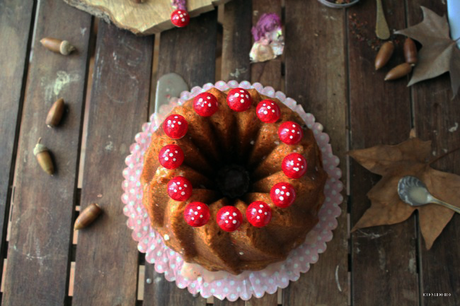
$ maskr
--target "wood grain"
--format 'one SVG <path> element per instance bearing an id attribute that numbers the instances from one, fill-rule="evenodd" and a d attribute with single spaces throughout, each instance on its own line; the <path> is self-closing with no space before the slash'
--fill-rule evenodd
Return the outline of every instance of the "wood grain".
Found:
<path id="1" fill-rule="evenodd" d="M 214 301 L 213 306 L 244 306 L 246 305 L 244 300 L 240 299 L 237 300 L 233 302 L 228 301 L 227 299 L 223 300 L 220 300 L 215 297 L 214 296 Z M 252 299 L 250 300 L 255 300 L 253 299 Z"/>
<path id="2" fill-rule="evenodd" d="M 70 265 L 69 254 L 71 242 L 71 231 L 79 153 L 87 64 L 87 52 L 91 22 L 91 17 L 59 1 L 41 1 L 38 6 L 38 21 L 32 46 L 33 57 L 30 65 L 21 124 L 15 176 L 15 196 L 13 205 L 12 224 L 8 254 L 8 263 L 4 286 L 3 305 L 60 305 L 66 300 Z M 52 151 L 57 171 L 53 177 L 43 172 L 38 165 L 32 152 L 38 137 L 42 137 L 42 143 Z M 38 39 L 45 37 L 68 38 L 79 50 L 68 57 L 53 53 L 43 48 Z M 67 106 L 67 114 L 58 129 L 48 129 L 44 123 L 49 108 L 58 97 L 63 97 Z"/>
<path id="3" fill-rule="evenodd" d="M 346 166 L 345 153 L 347 149 L 347 84 L 345 32 L 346 17 L 342 10 L 327 9 L 316 1 L 296 1 L 286 0 L 286 13 L 285 86 L 285 93 L 302 105 L 307 112 L 311 112 L 325 128 L 325 132 L 329 134 L 334 153 L 340 160 L 340 167 L 343 173 L 347 171 Z M 347 206 L 345 200 L 341 205 L 343 213 L 338 218 L 338 227 L 334 232 L 333 240 L 328 243 L 325 253 L 320 255 L 317 263 L 311 266 L 309 271 L 296 282 L 291 282 L 289 286 L 283 290 L 283 303 L 287 305 L 305 305 L 305 303 L 315 305 L 347 305 L 349 300 L 348 273 L 348 259 Z M 346 184 L 347 178 L 345 174 L 341 181 Z"/>
<path id="4" fill-rule="evenodd" d="M 93 202 L 97 202 L 104 211 L 97 221 L 89 227 L 79 232 L 76 257 L 75 287 L 72 305 L 136 305 L 136 296 L 138 261 L 138 253 L 135 241 L 131 237 L 131 231 L 126 226 L 126 217 L 123 213 L 123 205 L 120 199 L 122 177 L 121 173 L 125 166 L 124 160 L 129 153 L 129 147 L 134 141 L 134 137 L 139 131 L 148 114 L 149 91 L 153 48 L 153 37 L 139 38 L 126 31 L 118 30 L 116 26 L 100 23 L 96 47 L 96 59 L 88 122 L 87 150 L 85 160 L 83 182 L 81 197 L 81 211 Z"/>
<path id="5" fill-rule="evenodd" d="M 215 70 L 215 57 L 217 30 L 217 11 L 213 11 L 192 19 L 187 27 L 182 29 L 172 29 L 161 34 L 158 73 L 158 78 L 164 74 L 174 72 L 182 76 L 190 87 L 197 86 L 201 86 L 208 82 L 214 82 Z"/>
<path id="6" fill-rule="evenodd" d="M 249 61 L 249 53 L 251 49 L 252 41 L 251 29 L 252 25 L 252 14 L 251 3 L 246 0 L 233 0 L 225 5 L 223 29 L 222 71 L 221 79 L 225 81 L 234 80 L 241 81 L 246 80 L 250 80 L 251 73 L 250 71 L 251 67 Z"/>
<path id="7" fill-rule="evenodd" d="M 2 145 L 0 148 L 0 155 L 2 159 L 0 166 L 0 251 L 3 258 L 6 254 L 7 248 L 5 241 L 6 237 L 12 192 L 13 179 L 17 141 L 25 87 L 27 72 L 29 53 L 29 48 L 31 41 L 31 34 L 34 11 L 34 2 L 20 3 L 13 0 L 0 3 L 0 37 L 2 41 L 8 41 L 9 43 L 0 44 L 0 72 L 0 102 L 0 141 Z M 0 271 L 3 271 L 3 260 L 0 260 Z"/>
<path id="8" fill-rule="evenodd" d="M 350 149 L 361 149 L 381 144 L 396 144 L 408 139 L 411 126 L 410 94 L 405 78 L 392 82 L 383 82 L 384 76 L 391 68 L 404 61 L 403 57 L 402 46 L 397 44 L 393 57 L 384 69 L 374 72 L 374 61 L 377 51 L 371 48 L 372 43 L 376 43 L 375 30 L 375 1 L 364 1 L 348 10 L 349 55 L 348 59 L 349 67 L 350 117 L 351 130 L 350 137 Z M 419 305 L 418 292 L 418 275 L 416 269 L 416 219 L 412 217 L 405 222 L 396 225 L 375 227 L 359 230 L 352 234 L 352 288 L 352 304 L 358 306 L 375 304 L 377 300 L 380 305 Z M 351 200 L 351 221 L 353 226 L 371 204 L 365 194 L 379 181 L 380 177 L 369 172 L 352 160 L 350 166 Z M 384 2 L 384 9 L 390 28 L 404 28 L 404 2 L 392 0 Z"/>
<path id="9" fill-rule="evenodd" d="M 159 57 L 158 76 L 159 77 L 166 73 L 175 72 L 183 77 L 190 87 L 202 85 L 209 82 L 214 82 L 215 70 L 215 59 L 217 28 L 217 11 L 213 11 L 192 19 L 187 27 L 182 29 L 174 29 L 161 33 Z M 176 284 L 166 281 L 163 274 L 155 273 L 153 264 L 146 264 L 145 273 L 147 278 L 154 280 L 151 284 L 144 283 L 144 298 L 143 305 L 190 305 L 195 306 L 202 305 L 206 305 L 206 301 L 200 297 L 195 298 L 186 290 L 179 289 Z"/>
<path id="10" fill-rule="evenodd" d="M 179 289 L 175 282 L 169 283 L 164 277 L 163 273 L 158 273 L 154 270 L 152 265 L 148 264 L 146 267 L 150 266 L 150 269 L 146 269 L 146 278 L 149 278 L 154 281 L 150 284 L 144 283 L 144 298 L 143 305 L 167 306 L 171 305 L 206 306 L 206 300 L 199 295 L 194 296 L 185 289 Z"/>
<path id="11" fill-rule="evenodd" d="M 258 82 L 265 86 L 270 86 L 277 90 L 283 90 L 282 77 L 281 75 L 282 71 L 282 61 L 283 55 L 273 60 L 261 63 L 251 63 L 251 82 Z M 253 26 L 255 26 L 261 15 L 265 13 L 277 13 L 281 18 L 282 14 L 281 1 L 279 0 L 253 0 L 253 15 L 252 20 Z"/>
<path id="12" fill-rule="evenodd" d="M 424 140 L 432 140 L 432 148 L 434 153 L 439 156 L 450 150 L 460 147 L 460 129 L 455 128 L 460 122 L 460 99 L 458 95 L 455 100 L 450 100 L 453 95 L 450 85 L 450 79 L 447 74 L 437 78 L 419 83 L 411 87 L 414 109 L 414 115 L 415 127 L 417 136 Z M 458 305 L 460 300 L 460 289 L 458 285 L 460 281 L 460 245 L 452 242 L 460 240 L 460 217 L 455 213 L 452 219 L 434 243 L 433 247 L 427 252 L 424 242 L 420 242 L 420 273 L 422 277 L 421 298 L 425 306 L 441 305 L 450 306 Z M 408 25 L 413 26 L 423 20 L 422 13 L 420 6 L 425 6 L 441 16 L 446 14 L 446 5 L 441 3 L 423 0 L 410 2 L 408 9 Z M 460 175 L 460 153 L 456 152 L 441 159 L 433 165 L 435 169 Z M 423 296 L 423 293 L 446 293 L 450 296 L 443 297 Z"/>
<path id="13" fill-rule="evenodd" d="M 69 4 L 105 20 L 107 22 L 112 22 L 119 27 L 140 35 L 149 35 L 173 28 L 174 27 L 170 20 L 171 14 L 174 10 L 171 5 L 171 0 L 148 0 L 143 3 L 136 3 L 131 0 L 63 0 Z M 191 17 L 195 17 L 203 13 L 213 10 L 216 5 L 223 4 L 230 0 L 187 0 L 187 7 Z"/>

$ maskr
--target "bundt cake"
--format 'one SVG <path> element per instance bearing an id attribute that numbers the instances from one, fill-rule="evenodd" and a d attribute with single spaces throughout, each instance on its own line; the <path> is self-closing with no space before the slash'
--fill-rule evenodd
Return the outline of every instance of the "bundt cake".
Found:
<path id="1" fill-rule="evenodd" d="M 292 249 L 303 243 L 307 234 L 318 221 L 317 214 L 324 200 L 324 187 L 328 174 L 323 170 L 321 153 L 312 132 L 298 115 L 278 100 L 261 95 L 254 89 L 235 88 L 224 92 L 211 88 L 173 109 L 158 129 L 153 133 L 151 143 L 145 155 L 141 181 L 143 188 L 143 203 L 149 215 L 152 227 L 162 236 L 167 246 L 180 253 L 186 262 L 196 263 L 211 271 L 224 270 L 236 275 L 245 270 L 259 270 L 265 268 L 268 264 L 284 260 Z"/>

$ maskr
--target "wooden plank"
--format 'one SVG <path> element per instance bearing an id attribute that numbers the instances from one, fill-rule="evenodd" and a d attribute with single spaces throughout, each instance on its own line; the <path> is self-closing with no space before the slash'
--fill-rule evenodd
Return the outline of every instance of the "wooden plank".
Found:
<path id="1" fill-rule="evenodd" d="M 197 86 L 201 86 L 205 83 L 210 82 L 214 82 L 215 70 L 215 57 L 217 30 L 217 11 L 213 11 L 196 18 L 191 19 L 190 23 L 186 28 L 168 30 L 161 34 L 158 73 L 158 78 L 164 74 L 172 72 L 177 73 L 183 77 L 190 87 Z"/>
<path id="2" fill-rule="evenodd" d="M 214 298 L 214 306 L 267 306 L 274 305 L 274 306 L 278 305 L 277 297 L 277 293 L 273 294 L 266 294 L 261 298 L 256 298 L 254 297 L 247 301 L 245 301 L 241 299 L 239 299 L 233 302 L 231 302 L 226 299 L 222 301 L 216 298 Z"/>
<path id="3" fill-rule="evenodd" d="M 347 89 L 345 31 L 346 17 L 343 10 L 327 9 L 317 1 L 296 1 L 286 0 L 286 20 L 285 89 L 286 95 L 301 103 L 305 110 L 313 114 L 318 122 L 322 123 L 330 137 L 334 152 L 340 159 L 342 173 L 346 173 L 346 166 L 345 153 L 347 149 Z M 290 283 L 289 287 L 283 290 L 283 302 L 287 305 L 321 304 L 328 305 L 347 305 L 349 299 L 348 274 L 348 259 L 347 206 L 345 200 L 341 205 L 343 213 L 338 219 L 338 227 L 334 232 L 333 240 L 329 242 L 325 253 L 320 255 L 317 263 L 311 266 L 310 270 L 297 281 Z M 347 184 L 345 174 L 341 182 Z"/>
<path id="4" fill-rule="evenodd" d="M 38 5 L 37 24 L 32 48 L 33 56 L 30 65 L 21 125 L 15 176 L 15 193 L 12 218 L 13 225 L 9 245 L 3 305 L 60 305 L 66 300 L 70 265 L 69 254 L 71 242 L 71 225 L 72 221 L 81 132 L 82 114 L 86 81 L 87 53 L 91 23 L 91 17 L 59 1 L 41 1 Z M 52 151 L 57 171 L 52 177 L 43 172 L 38 165 L 32 152 L 38 137 L 42 137 L 42 142 Z M 70 40 L 79 51 L 67 57 L 50 52 L 41 46 L 39 40 L 47 36 Z M 67 105 L 67 113 L 61 125 L 54 129 L 48 129 L 45 124 L 46 115 L 53 102 L 59 97 L 63 97 Z"/>
<path id="5" fill-rule="evenodd" d="M 80 231 L 77 246 L 74 295 L 72 305 L 136 305 L 136 296 L 138 261 L 137 245 L 131 236 L 131 231 L 126 226 L 126 216 L 122 213 L 123 205 L 120 199 L 121 191 L 120 186 L 122 179 L 121 171 L 125 166 L 124 161 L 129 152 L 129 147 L 133 142 L 135 134 L 139 132 L 141 125 L 148 116 L 149 91 L 153 48 L 153 37 L 138 38 L 132 34 L 105 23 L 100 22 L 96 48 L 96 60 L 88 123 L 87 149 L 85 160 L 83 183 L 81 195 L 81 211 L 92 202 L 96 202 L 104 209 L 104 214 L 90 228 Z"/>
<path id="6" fill-rule="evenodd" d="M 215 70 L 215 57 L 217 30 L 217 11 L 213 11 L 192 19 L 187 27 L 182 29 L 172 29 L 161 34 L 159 58 L 158 77 L 166 73 L 175 72 L 183 77 L 190 87 L 197 86 L 201 86 L 208 82 L 214 82 Z M 164 275 L 155 272 L 153 264 L 146 264 L 145 272 L 146 277 L 155 280 L 150 284 L 144 283 L 144 300 L 143 305 L 206 305 L 206 300 L 200 298 L 194 298 L 188 291 L 179 289 L 175 283 L 170 283 L 164 279 Z"/>
<path id="7" fill-rule="evenodd" d="M 423 82 L 412 87 L 412 93 L 414 109 L 414 118 L 417 137 L 426 140 L 432 140 L 432 147 L 437 157 L 460 146 L 460 129 L 455 128 L 460 122 L 460 97 L 458 96 L 451 102 L 451 98 L 453 94 L 451 90 L 449 76 L 444 75 L 437 78 Z M 460 298 L 460 262 L 455 259 L 460 258 L 460 246 L 456 243 L 452 243 L 460 231 L 460 217 L 455 213 L 452 219 L 435 242 L 431 250 L 427 251 L 424 242 L 420 242 L 421 273 L 422 279 L 420 287 L 422 304 L 428 306 L 440 305 L 451 306 L 458 305 Z M 420 6 L 424 6 L 432 10 L 439 15 L 446 15 L 446 4 L 431 1 L 419 0 L 409 3 L 408 10 L 408 22 L 409 26 L 417 24 L 423 20 Z M 460 152 L 456 152 L 441 159 L 432 166 L 436 169 L 460 175 Z M 447 293 L 449 296 L 423 296 L 430 293 Z"/>
<path id="8" fill-rule="evenodd" d="M 21 3 L 16 1 L 5 1 L 0 4 L 0 40 L 9 42 L 0 45 L 0 69 L 1 72 L 0 77 L 0 117 L 0 141 L 2 145 L 0 148 L 0 156 L 2 156 L 2 163 L 0 163 L 0 252 L 4 258 L 7 250 L 7 246 L 5 242 L 8 224 L 8 221 L 13 182 L 12 182 L 14 166 L 15 162 L 14 158 L 16 154 L 15 150 L 18 135 L 20 118 L 21 113 L 27 73 L 28 62 L 34 13 L 34 2 Z M 3 271 L 3 260 L 0 260 L 0 271 Z"/>
<path id="9" fill-rule="evenodd" d="M 228 305 L 237 306 L 244 306 L 246 305 L 244 300 L 240 299 L 237 300 L 233 302 L 228 301 L 227 299 L 223 300 L 220 300 L 214 297 L 214 301 L 213 306 L 230 306 Z M 255 300 L 254 298 L 250 300 Z"/>
<path id="10" fill-rule="evenodd" d="M 250 80 L 251 73 L 250 71 L 251 67 L 249 61 L 249 53 L 251 49 L 252 41 L 251 29 L 252 25 L 252 13 L 251 2 L 246 0 L 233 0 L 225 5 L 224 13 L 223 34 L 222 67 L 222 73 L 221 77 L 223 81 L 236 80 L 240 82 L 244 80 Z"/>
<path id="11" fill-rule="evenodd" d="M 391 68 L 404 61 L 401 43 L 397 46 L 396 51 L 387 66 L 380 71 L 374 72 L 374 61 L 377 51 L 370 47 L 377 41 L 375 35 L 375 17 L 376 5 L 375 1 L 365 1 L 350 9 L 348 15 L 348 29 L 350 113 L 350 149 L 360 149 L 382 144 L 397 144 L 407 139 L 411 128 L 410 93 L 406 86 L 407 82 L 405 78 L 392 82 L 383 82 L 384 76 Z M 377 300 L 380 305 L 419 305 L 418 292 L 418 276 L 414 264 L 416 260 L 416 218 L 412 217 L 404 223 L 388 226 L 382 226 L 359 230 L 352 234 L 352 301 L 353 305 L 373 305 Z M 372 174 L 352 160 L 350 164 L 351 206 L 351 225 L 355 224 L 371 204 L 365 194 L 379 181 L 380 177 Z M 384 2 L 384 10 L 391 29 L 399 29 L 405 26 L 404 2 L 393 0 Z"/>
<path id="12" fill-rule="evenodd" d="M 251 82 L 258 82 L 266 86 L 270 86 L 277 90 L 284 90 L 281 77 L 282 69 L 282 61 L 283 55 L 273 60 L 261 63 L 255 63 L 251 64 Z M 279 0 L 253 0 L 253 25 L 257 25 L 256 24 L 262 14 L 267 13 L 277 13 L 281 18 L 282 14 L 281 1 Z"/>
<path id="13" fill-rule="evenodd" d="M 145 282 L 144 285 L 144 298 L 143 305 L 167 306 L 171 305 L 204 306 L 206 305 L 206 300 L 199 295 L 195 296 L 189 293 L 187 289 L 179 289 L 174 282 L 168 282 L 162 273 L 157 273 L 151 264 L 147 264 L 145 273 L 146 279 L 154 280 L 150 284 Z"/>

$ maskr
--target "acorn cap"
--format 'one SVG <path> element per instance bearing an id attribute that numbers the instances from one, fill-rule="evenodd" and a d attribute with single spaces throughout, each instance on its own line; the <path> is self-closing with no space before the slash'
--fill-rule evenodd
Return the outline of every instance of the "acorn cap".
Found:
<path id="1" fill-rule="evenodd" d="M 65 40 L 61 42 L 60 47 L 60 53 L 64 55 L 68 55 L 69 54 L 73 51 L 77 49 L 66 40 Z"/>
<path id="2" fill-rule="evenodd" d="M 48 148 L 44 145 L 40 143 L 41 139 L 40 137 L 33 151 L 33 153 L 36 157 L 39 153 L 46 151 L 48 151 Z"/>

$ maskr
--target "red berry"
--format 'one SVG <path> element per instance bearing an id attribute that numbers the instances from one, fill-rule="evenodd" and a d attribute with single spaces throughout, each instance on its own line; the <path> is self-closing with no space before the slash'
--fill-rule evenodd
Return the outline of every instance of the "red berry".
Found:
<path id="1" fill-rule="evenodd" d="M 190 18 L 189 14 L 187 11 L 179 9 L 176 9 L 171 15 L 171 22 L 177 27 L 184 27 L 189 24 Z"/>
<path id="2" fill-rule="evenodd" d="M 232 206 L 224 206 L 218 211 L 217 216 L 216 215 L 218 225 L 225 231 L 230 232 L 232 232 L 239 228 L 243 221 L 243 218 L 241 213 L 236 207 Z"/>
<path id="3" fill-rule="evenodd" d="M 216 97 L 210 93 L 206 92 L 203 92 L 195 97 L 193 101 L 193 107 L 197 114 L 204 117 L 208 117 L 214 114 L 218 109 L 218 102 Z"/>
<path id="4" fill-rule="evenodd" d="M 252 102 L 252 98 L 249 94 L 249 92 L 242 88 L 234 88 L 228 92 L 227 98 L 227 102 L 230 108 L 235 111 L 238 112 L 242 112 L 248 110 L 251 106 Z"/>
<path id="5" fill-rule="evenodd" d="M 163 123 L 163 129 L 167 136 L 168 136 L 173 139 L 179 139 L 183 137 L 184 137 L 187 132 L 188 126 L 188 124 L 186 120 L 183 116 L 176 114 L 175 115 L 171 115 L 166 118 Z"/>
<path id="6" fill-rule="evenodd" d="M 275 205 L 281 208 L 285 208 L 291 206 L 295 200 L 296 196 L 296 195 L 294 187 L 290 184 L 286 182 L 281 182 L 276 184 L 272 187 L 270 192 L 270 196 L 272 200 Z"/>
<path id="7" fill-rule="evenodd" d="M 179 201 L 185 201 L 189 199 L 192 194 L 192 185 L 189 180 L 184 177 L 180 176 L 176 176 L 178 177 L 175 177 L 169 181 L 167 187 L 168 191 L 168 195 L 174 200 Z"/>
<path id="8" fill-rule="evenodd" d="M 159 161 L 162 166 L 168 169 L 173 169 L 177 168 L 183 163 L 184 159 L 184 154 L 182 150 L 178 145 L 171 144 L 165 146 L 160 150 L 159 157 Z"/>
<path id="9" fill-rule="evenodd" d="M 303 132 L 301 127 L 298 123 L 290 121 L 288 121 L 281 124 L 278 131 L 278 134 L 281 141 L 289 145 L 292 145 L 297 144 L 301 141 L 303 136 Z"/>
<path id="10" fill-rule="evenodd" d="M 280 108 L 274 101 L 266 99 L 268 100 L 262 100 L 262 101 L 258 103 L 256 111 L 257 113 L 258 118 L 263 122 L 268 123 L 273 123 L 277 121 L 280 117 Z"/>
<path id="11" fill-rule="evenodd" d="M 249 223 L 256 227 L 264 227 L 270 222 L 272 214 L 271 213 L 271 209 L 269 205 L 264 202 L 260 201 L 255 201 L 248 206 L 246 212 L 246 217 Z"/>
<path id="12" fill-rule="evenodd" d="M 282 169 L 285 175 L 290 178 L 297 179 L 304 175 L 306 172 L 307 168 L 307 164 L 306 160 L 301 154 L 297 153 L 291 153 L 284 158 L 282 162 Z"/>
<path id="13" fill-rule="evenodd" d="M 185 207 L 184 214 L 184 218 L 189 225 L 193 227 L 200 227 L 204 225 L 209 221 L 210 217 L 210 212 L 209 208 L 205 203 L 199 202 L 191 202 Z"/>

